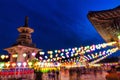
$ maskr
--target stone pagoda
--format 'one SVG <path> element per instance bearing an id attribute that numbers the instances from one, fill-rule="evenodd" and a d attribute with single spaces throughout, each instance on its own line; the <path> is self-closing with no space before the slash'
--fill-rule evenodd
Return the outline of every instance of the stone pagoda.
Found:
<path id="1" fill-rule="evenodd" d="M 35 54 L 40 50 L 37 48 L 36 48 L 35 44 L 32 43 L 31 33 L 35 32 L 34 31 L 34 29 L 30 28 L 28 25 L 28 17 L 25 18 L 25 22 L 24 26 L 22 26 L 17 29 L 19 33 L 19 35 L 17 39 L 15 45 L 14 43 L 11 47 L 4 49 L 7 51 L 8 51 L 9 54 L 11 54 L 10 58 L 10 62 L 26 62 L 27 60 L 31 60 L 35 58 Z"/>

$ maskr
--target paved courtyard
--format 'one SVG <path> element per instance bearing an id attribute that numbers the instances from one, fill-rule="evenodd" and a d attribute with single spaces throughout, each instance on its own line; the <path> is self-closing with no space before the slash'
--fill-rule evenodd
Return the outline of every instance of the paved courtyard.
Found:
<path id="1" fill-rule="evenodd" d="M 75 73 L 71 76 L 70 77 L 68 71 L 67 73 L 63 72 L 60 72 L 59 77 L 59 79 L 58 80 L 106 80 L 105 77 L 105 75 L 108 73 L 104 72 L 101 74 L 102 73 L 97 73 L 96 76 L 92 73 L 88 74 L 83 74 L 78 78 L 77 79 L 77 74 Z M 43 75 L 43 80 L 54 80 L 54 79 L 48 78 L 48 74 L 47 73 Z M 57 78 L 55 76 L 55 80 L 57 80 Z"/>
<path id="2" fill-rule="evenodd" d="M 94 74 L 88 74 L 82 75 L 80 80 L 106 80 L 105 77 L 106 73 L 104 71 L 103 74 L 101 74 L 97 73 L 96 77 Z"/>
<path id="3" fill-rule="evenodd" d="M 64 74 L 64 75 L 61 74 L 60 80 L 106 80 L 105 78 L 106 72 L 101 73 L 103 74 L 97 73 L 96 77 L 93 73 L 88 74 L 84 74 L 82 75 L 77 79 L 77 77 L 76 73 L 72 76 L 70 78 L 68 74 L 68 76 Z"/>

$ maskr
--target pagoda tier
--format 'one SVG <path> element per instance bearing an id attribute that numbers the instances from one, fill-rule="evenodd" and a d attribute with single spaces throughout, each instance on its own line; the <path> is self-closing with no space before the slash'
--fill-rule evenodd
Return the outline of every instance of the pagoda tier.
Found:
<path id="1" fill-rule="evenodd" d="M 18 28 L 19 33 L 19 37 L 17 38 L 17 42 L 13 45 L 20 45 L 32 47 L 35 47 L 35 44 L 32 43 L 31 33 L 35 32 L 34 31 L 34 29 L 30 28 L 28 25 L 28 17 L 25 18 L 25 22 L 24 26 Z"/>
<path id="2" fill-rule="evenodd" d="M 120 34 L 120 6 L 118 7 L 113 9 L 100 11 L 92 11 L 88 13 L 88 18 L 91 22 L 95 28 L 102 37 L 106 42 L 114 41 L 118 42 L 118 37 Z"/>
<path id="3" fill-rule="evenodd" d="M 18 39 L 17 37 L 17 42 L 14 44 L 12 45 L 18 45 L 19 44 L 24 46 L 35 47 L 35 44 L 32 43 L 31 33 L 35 31 L 31 28 L 27 27 L 19 27 L 18 30 L 20 33 Z"/>

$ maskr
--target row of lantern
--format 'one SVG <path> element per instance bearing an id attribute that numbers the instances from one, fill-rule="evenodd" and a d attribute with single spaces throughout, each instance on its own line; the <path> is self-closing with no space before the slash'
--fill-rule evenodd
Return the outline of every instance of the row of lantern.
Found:
<path id="1" fill-rule="evenodd" d="M 109 53 L 113 53 L 119 50 L 117 49 L 119 48 L 113 48 L 111 49 L 106 50 L 108 51 L 103 50 L 105 51 L 100 51 L 99 53 L 95 53 L 94 55 L 94 53 L 86 55 L 87 56 L 83 56 L 88 60 L 90 60 L 104 56 Z"/>
<path id="2" fill-rule="evenodd" d="M 8 68 L 6 69 L 13 68 L 18 68 L 16 67 L 21 68 L 27 68 L 25 67 L 33 68 L 37 68 L 35 67 L 39 68 L 50 67 L 60 67 L 62 65 L 68 63 L 66 64 L 71 64 L 72 62 L 72 65 L 76 65 L 78 63 L 82 63 L 79 61 L 75 61 L 80 59 L 74 59 L 76 58 L 72 59 L 71 61 L 67 60 L 62 60 L 60 64 L 60 62 L 53 62 L 47 63 L 49 62 L 38 62 L 32 63 L 34 62 L 27 62 L 29 63 L 25 62 L 21 63 L 22 62 L 16 62 L 18 63 L 12 62 L 13 63 L 7 62 L 6 63 L 2 62 L 0 64 L 0 69 L 2 69 L 5 68 L 3 69 Z"/>
<path id="3" fill-rule="evenodd" d="M 42 61 L 48 62 L 52 62 L 59 61 L 60 63 L 63 62 L 61 63 L 68 62 L 72 62 L 70 61 L 74 62 L 87 61 L 94 60 L 92 59 L 101 58 L 97 60 L 94 61 L 98 61 L 97 62 L 101 60 L 106 56 L 106 57 L 113 53 L 114 53 L 119 50 L 117 49 L 119 48 L 111 48 L 113 49 L 108 49 L 106 52 L 105 50 L 101 52 L 101 51 L 98 53 L 93 54 L 89 55 L 91 54 L 85 55 L 81 56 L 83 55 L 79 56 L 78 56 L 71 58 L 73 57 L 63 59 L 63 58 L 58 57 L 54 58 L 49 59 L 51 58 L 49 58 L 45 60 L 45 59 Z M 41 58 L 42 58 L 42 57 L 41 56 Z M 82 60 L 81 61 L 81 59 L 82 59 Z"/>
<path id="4" fill-rule="evenodd" d="M 88 46 L 77 48 L 78 47 L 72 48 L 64 49 L 52 51 L 43 52 L 39 52 L 40 56 L 39 57 L 40 60 L 44 59 L 55 58 L 53 57 L 57 58 L 57 57 L 63 58 L 63 59 L 72 57 L 85 54 L 86 52 L 95 51 L 95 49 L 99 49 L 104 48 L 108 46 L 112 46 L 112 45 L 117 43 L 115 42 L 108 42 L 110 43 L 105 43 L 96 45 Z M 57 60 L 58 60 L 59 59 L 57 59 Z"/>
<path id="5" fill-rule="evenodd" d="M 97 61 L 98 62 L 99 60 L 103 59 L 103 57 L 108 57 L 106 55 L 110 55 L 112 53 L 116 52 L 118 50 L 118 48 L 113 48 L 113 49 L 110 49 L 106 51 L 103 51 L 104 54 L 103 55 L 101 55 L 101 52 L 99 53 L 99 55 L 96 54 L 95 52 L 95 54 L 97 57 L 103 56 L 102 58 L 99 59 L 93 62 L 96 62 Z M 24 63 L 18 63 L 16 64 L 16 63 L 12 63 L 11 66 L 14 67 L 17 66 L 20 67 L 23 64 L 23 67 L 26 67 L 27 63 L 25 62 Z M 53 58 L 53 59 L 47 59 L 46 61 L 45 60 L 43 60 L 44 61 L 45 65 L 47 64 L 45 62 L 47 62 L 49 64 L 48 62 L 53 62 L 59 59 L 59 57 L 56 58 Z M 67 60 L 62 60 L 62 62 L 71 62 L 72 60 L 73 62 L 80 61 L 80 59 L 79 58 L 76 58 L 76 59 L 75 58 L 73 59 L 71 58 L 71 60 L 70 59 L 68 61 Z M 84 59 L 84 61 L 87 61 L 96 58 L 96 57 L 91 57 L 89 54 L 87 58 L 85 55 L 83 59 Z M 10 63 L 3 64 L 4 63 L 0 64 L 1 67 L 3 67 L 4 65 L 6 65 L 6 67 L 9 67 L 10 66 Z M 28 63 L 29 66 L 32 65 L 32 62 L 30 62 Z M 93 56 L 94 54 L 91 54 Z M 43 66 L 42 64 L 41 66 Z M 106 53 L 105 53 L 106 52 Z M 109 53 L 109 54 L 108 54 Z M 81 56 L 80 56 L 81 57 Z M 43 63 L 42 63 L 43 64 Z"/>
<path id="6" fill-rule="evenodd" d="M 47 63 L 47 62 L 37 62 L 33 64 L 32 62 L 28 62 L 28 63 L 27 62 L 20 63 L 19 61 L 18 63 L 10 63 L 10 62 L 4 63 L 2 62 L 2 63 L 0 63 L 0 68 L 9 68 L 9 67 L 13 67 L 14 68 L 14 67 L 32 67 L 33 66 L 33 67 L 55 67 L 56 64 L 55 63 Z M 63 64 L 66 64 L 66 63 L 78 63 L 78 62 L 76 62 L 77 59 L 74 58 L 74 59 L 71 60 L 71 61 L 67 61 L 65 60 Z M 109 53 L 106 55 L 100 58 L 101 58 L 90 63 L 94 63 L 100 60 L 100 59 L 106 58 L 108 56 L 113 53 Z M 60 63 L 57 63 L 57 66 L 60 66 Z M 78 60 L 79 60 L 79 59 Z"/>
<path id="7" fill-rule="evenodd" d="M 7 55 L 1 55 L 1 57 L 2 59 L 9 58 L 9 56 Z M 16 58 L 18 57 L 18 54 L 12 54 L 12 56 L 11 57 Z M 28 55 L 25 53 L 23 53 L 23 57 L 26 57 Z"/>
<path id="8" fill-rule="evenodd" d="M 12 57 L 17 58 L 18 56 L 18 54 L 12 54 Z M 23 53 L 23 57 L 27 57 L 27 54 L 25 53 Z M 37 54 L 33 52 L 31 55 L 34 56 Z"/>
<path id="9" fill-rule="evenodd" d="M 85 56 L 84 54 L 83 59 L 82 61 L 86 61 L 84 62 L 95 59 L 95 58 L 99 58 L 95 60 L 90 63 L 94 63 L 98 62 L 103 59 L 114 53 L 118 51 L 118 48 L 113 48 L 111 49 L 106 50 L 108 51 L 103 51 L 103 54 L 101 54 L 97 55 L 96 53 L 94 54 L 98 56 L 96 57 L 92 57 L 89 55 Z M 61 60 L 62 63 L 66 63 L 67 61 L 67 63 L 72 62 L 81 62 L 81 57 L 83 56 L 80 56 L 78 57 L 65 60 L 67 59 L 63 60 Z M 88 56 L 88 57 L 87 58 L 87 56 Z"/>
<path id="10" fill-rule="evenodd" d="M 94 50 L 104 48 L 108 46 L 113 46 L 113 45 L 117 43 L 115 42 L 108 42 L 110 43 L 105 43 L 94 45 L 82 47 L 77 48 L 79 47 L 65 49 L 57 50 L 51 51 L 47 51 L 48 54 L 58 53 L 67 52 L 74 51 L 72 52 L 77 51 L 81 52 L 79 51 L 86 53 L 84 52 L 96 51 Z M 43 52 L 42 52 L 43 55 L 45 53 Z M 40 53 L 40 54 L 41 54 L 41 53 Z"/>
<path id="11" fill-rule="evenodd" d="M 112 48 L 112 49 L 108 49 L 107 51 L 104 50 L 104 51 L 101 51 L 99 53 L 92 53 L 93 54 L 83 55 L 84 57 L 83 59 L 84 59 L 84 61 L 89 61 L 89 60 L 92 60 L 96 58 L 102 57 L 108 54 L 110 54 L 116 52 L 118 50 L 118 48 Z M 46 60 L 47 62 L 54 62 L 54 61 L 59 61 L 59 60 L 68 59 L 72 58 L 73 56 L 66 57 L 62 55 L 62 56 L 59 57 L 56 56 L 56 57 L 52 57 L 52 58 L 51 57 L 50 58 L 47 57 L 47 58 L 44 58 L 41 56 L 39 57 L 40 58 L 40 60 Z M 78 56 L 78 57 L 82 57 L 82 55 L 79 55 L 79 56 L 78 55 L 73 57 L 77 57 Z M 79 59 L 76 59 L 77 61 L 79 61 Z M 69 60 L 70 62 L 71 60 Z M 46 57 L 46 56 L 45 56 Z"/>
<path id="12" fill-rule="evenodd" d="M 27 65 L 27 63 L 25 62 L 22 63 L 18 62 L 19 63 L 11 62 L 13 63 L 8 62 L 4 63 L 6 62 L 1 62 L 0 64 L 0 68 L 4 68 L 15 67 L 22 67 L 20 66 L 26 67 Z M 28 63 L 28 65 L 29 65 L 29 64 Z"/>
<path id="13" fill-rule="evenodd" d="M 104 59 L 105 58 L 109 56 L 117 51 L 118 51 L 119 48 L 114 48 L 113 52 L 109 53 L 104 56 L 103 56 L 100 58 L 91 62 L 93 64 L 99 62 L 99 61 Z"/>
<path id="14" fill-rule="evenodd" d="M 37 62 L 33 64 L 32 62 L 27 62 L 29 63 L 25 62 L 21 63 L 23 62 L 16 62 L 18 63 L 12 62 L 13 63 L 8 62 L 4 63 L 5 62 L 1 62 L 0 65 L 1 70 L 3 68 L 10 68 L 21 67 L 25 68 L 26 67 L 32 68 L 30 67 L 53 67 L 57 66 L 55 67 L 60 66 L 60 64 L 56 62 L 56 64 L 54 63 L 41 62 Z"/>
<path id="15" fill-rule="evenodd" d="M 47 59 L 50 57 L 50 58 L 54 58 L 52 57 L 55 55 L 55 57 L 61 56 L 61 58 L 66 58 L 67 57 L 67 58 L 77 56 L 82 53 L 82 54 L 86 52 L 94 51 L 96 47 L 96 49 L 104 48 L 108 46 L 112 46 L 112 45 L 117 43 L 115 42 L 108 42 L 110 43 L 105 43 L 96 45 L 88 46 L 77 48 L 78 47 L 66 49 L 56 50 L 55 51 L 56 54 L 54 54 L 53 55 L 53 51 L 48 51 L 47 53 L 51 55 L 49 56 L 47 56 L 45 55 L 44 58 Z M 6 59 L 10 57 L 7 55 L 1 55 L 1 59 Z M 18 57 L 18 54 L 13 54 L 12 57 Z M 46 54 L 44 53 L 46 52 L 39 52 L 41 56 L 42 55 Z M 25 53 L 23 53 L 23 57 L 26 57 L 28 55 Z M 37 53 L 32 53 L 32 56 L 35 56 L 36 54 Z M 40 56 L 40 59 L 43 59 L 43 56 L 42 57 Z M 56 53 L 61 53 L 59 54 Z M 66 57 L 65 57 L 65 56 L 66 56 Z"/>
<path id="16" fill-rule="evenodd" d="M 81 50 L 87 50 L 83 52 L 88 52 L 88 50 L 94 50 L 96 48 L 97 49 L 103 48 L 107 46 L 110 46 L 116 43 L 117 42 L 103 43 L 103 44 L 93 45 L 89 47 L 90 49 L 88 49 L 88 46 L 82 47 L 78 49 L 78 48 L 73 48 L 72 49 L 70 48 L 68 50 L 67 49 L 58 50 L 54 52 L 57 52 L 61 54 L 58 54 L 56 53 L 55 58 L 53 56 L 54 54 L 53 54 L 53 51 L 48 51 L 49 54 L 50 54 L 50 58 L 47 55 L 44 56 L 45 58 L 43 58 L 43 56 L 40 56 L 40 59 L 46 59 L 51 61 L 55 61 L 60 59 L 71 58 L 71 57 L 78 56 L 80 53 L 79 51 L 81 51 Z M 3 55 L 1 56 L 2 59 L 10 57 L 8 55 Z M 17 54 L 13 54 L 12 57 L 16 57 L 19 56 Z M 26 53 L 23 53 L 23 57 L 26 57 L 27 55 Z M 44 55 L 44 52 L 40 52 L 41 55 Z M 32 56 L 35 56 L 36 54 L 35 53 L 32 53 Z M 90 47 L 93 47 L 94 49 L 91 48 Z M 66 54 L 66 57 L 65 57 Z M 71 50 L 72 50 L 72 51 Z M 70 51 L 71 51 L 71 52 Z M 65 52 L 65 53 L 64 53 Z M 71 53 L 71 54 L 70 53 Z M 88 55 L 89 56 L 89 55 Z M 93 56 L 93 55 L 92 56 Z M 20 64 L 20 63 L 19 64 Z"/>
<path id="17" fill-rule="evenodd" d="M 2 60 L 10 58 L 9 57 L 9 55 L 1 55 L 0 57 Z"/>
<path id="18" fill-rule="evenodd" d="M 104 63 L 100 65 L 108 66 L 117 65 L 118 65 L 118 62 L 113 62 L 115 63 Z"/>

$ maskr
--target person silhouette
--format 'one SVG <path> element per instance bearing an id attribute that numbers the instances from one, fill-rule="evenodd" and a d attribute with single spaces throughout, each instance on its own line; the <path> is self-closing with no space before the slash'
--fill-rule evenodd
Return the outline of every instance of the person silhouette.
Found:
<path id="1" fill-rule="evenodd" d="M 111 70 L 109 70 L 107 75 L 106 76 L 106 80 L 120 80 L 120 79 L 116 71 L 116 70 L 115 66 L 111 66 Z"/>

